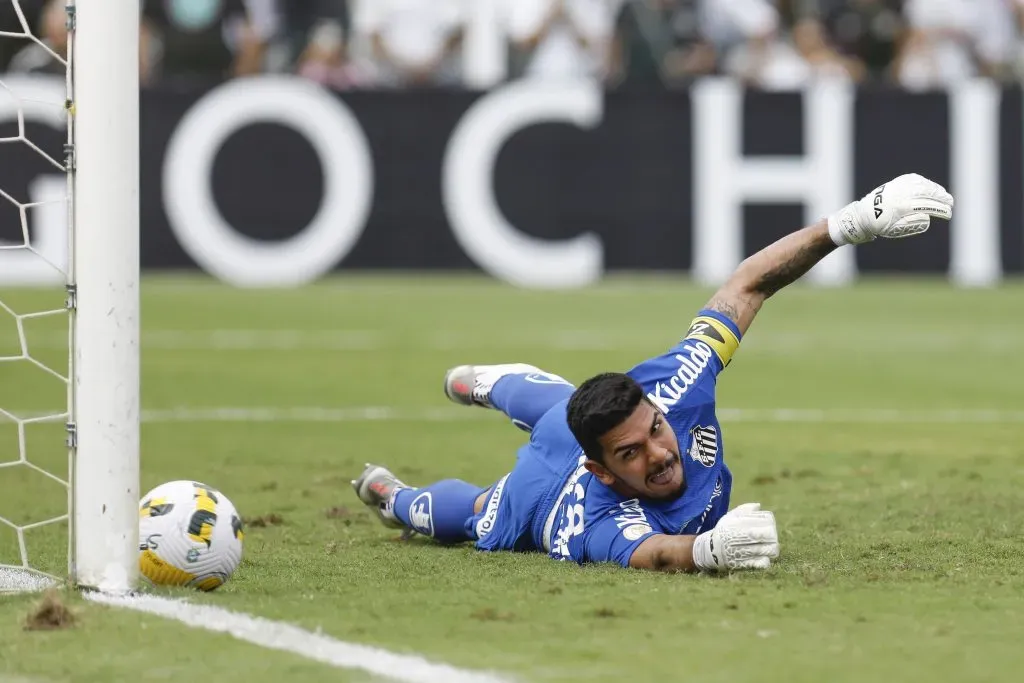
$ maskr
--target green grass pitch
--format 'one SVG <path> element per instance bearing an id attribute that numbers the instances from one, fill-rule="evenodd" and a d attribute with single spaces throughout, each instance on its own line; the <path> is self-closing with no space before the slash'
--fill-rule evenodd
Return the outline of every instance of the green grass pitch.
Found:
<path id="1" fill-rule="evenodd" d="M 213 594 L 170 593 L 322 631 L 340 639 L 411 653 L 463 667 L 508 673 L 527 681 L 860 682 L 1017 681 L 1024 661 L 1024 287 L 1014 282 L 995 290 L 959 291 L 940 281 L 875 280 L 837 291 L 794 286 L 768 302 L 718 386 L 726 455 L 736 477 L 732 503 L 759 501 L 777 514 L 783 556 L 769 572 L 720 578 L 643 573 L 602 566 L 581 568 L 534 555 L 489 555 L 417 541 L 402 543 L 361 508 L 348 483 L 366 461 L 382 462 L 412 485 L 452 476 L 488 485 L 509 469 L 524 436 L 496 413 L 451 406 L 440 391 L 443 371 L 456 363 L 525 361 L 580 382 L 595 371 L 625 368 L 672 345 L 710 293 L 676 278 L 612 278 L 596 288 L 569 292 L 522 292 L 482 278 L 340 277 L 295 290 L 235 290 L 200 278 L 163 276 L 143 282 L 143 490 L 176 477 L 202 479 L 227 494 L 248 520 L 245 561 L 231 582 Z M 24 631 L 22 622 L 37 597 L 0 597 L 0 682 L 178 680 L 198 674 L 215 681 L 366 681 L 367 675 L 331 668 L 161 619 L 71 600 L 76 627 L 56 632 Z M 22 468 L 0 469 L 0 514 L 24 522 L 62 513 L 61 488 Z M 62 407 L 63 384 L 23 363 L 0 363 L 0 407 L 32 413 Z M 26 428 L 29 459 L 56 472 L 66 468 L 61 425 Z M 32 355 L 57 367 L 66 360 L 59 319 L 25 322 Z M 59 570 L 65 539 L 57 526 L 28 532 L 32 561 Z M 0 298 L 18 312 L 61 306 L 60 291 L 4 291 Z M 0 462 L 17 458 L 17 429 L 0 422 Z M 0 316 L 0 356 L 18 352 L 14 320 Z M 0 561 L 17 560 L 13 534 L 0 527 Z M 266 409 L 260 421 L 243 421 L 221 408 Z"/>

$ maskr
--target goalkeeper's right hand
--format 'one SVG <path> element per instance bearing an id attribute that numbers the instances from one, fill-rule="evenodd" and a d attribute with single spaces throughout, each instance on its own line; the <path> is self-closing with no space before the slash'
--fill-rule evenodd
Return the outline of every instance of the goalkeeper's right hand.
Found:
<path id="1" fill-rule="evenodd" d="M 693 558 L 695 566 L 704 571 L 720 572 L 741 569 L 768 569 L 773 559 L 777 559 L 780 550 L 775 519 L 772 512 L 760 509 L 760 503 L 748 503 L 735 508 L 722 517 L 714 529 L 700 534 L 694 539 Z"/>

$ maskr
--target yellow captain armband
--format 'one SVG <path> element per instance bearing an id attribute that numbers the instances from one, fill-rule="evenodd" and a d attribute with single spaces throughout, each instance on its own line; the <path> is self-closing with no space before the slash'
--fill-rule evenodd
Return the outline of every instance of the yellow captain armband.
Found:
<path id="1" fill-rule="evenodd" d="M 699 316 L 692 321 L 685 338 L 702 341 L 708 345 L 721 360 L 723 368 L 728 365 L 739 345 L 739 340 L 735 334 L 727 325 L 712 317 L 706 316 Z"/>

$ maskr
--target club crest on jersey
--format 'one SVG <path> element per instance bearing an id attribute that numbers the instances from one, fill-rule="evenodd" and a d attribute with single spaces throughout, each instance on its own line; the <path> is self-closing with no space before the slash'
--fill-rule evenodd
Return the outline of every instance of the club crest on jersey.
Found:
<path id="1" fill-rule="evenodd" d="M 689 456 L 694 460 L 705 467 L 710 467 L 714 465 L 716 461 L 718 449 L 718 437 L 716 428 L 713 426 L 702 426 L 698 425 L 691 430 L 691 444 L 689 450 Z"/>
<path id="2" fill-rule="evenodd" d="M 410 507 L 409 516 L 410 524 L 414 530 L 424 535 L 433 537 L 434 533 L 432 514 L 432 496 L 430 492 L 424 492 L 417 496 L 413 501 Z"/>

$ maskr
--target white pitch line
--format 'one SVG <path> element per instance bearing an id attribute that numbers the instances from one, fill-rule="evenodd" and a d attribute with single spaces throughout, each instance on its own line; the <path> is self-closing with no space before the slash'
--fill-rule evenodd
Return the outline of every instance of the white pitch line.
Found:
<path id="1" fill-rule="evenodd" d="M 165 409 L 146 409 L 141 412 L 141 421 L 145 423 L 339 423 L 389 421 L 407 422 L 461 422 L 503 418 L 498 412 L 471 408 L 430 408 L 424 409 L 383 406 L 361 406 L 339 407 L 307 406 L 303 407 L 181 407 Z M 982 409 L 840 409 L 777 408 L 773 409 L 729 408 L 717 409 L 718 419 L 728 423 L 881 424 L 888 423 L 911 424 L 1011 424 L 1024 423 L 1024 410 Z M 23 422 L 64 422 L 67 415 L 54 410 L 43 419 L 28 411 L 11 410 L 0 413 L 0 423 L 17 422 L 8 415 L 16 415 Z"/>
<path id="2" fill-rule="evenodd" d="M 371 422 L 375 421 L 448 422 L 500 418 L 499 413 L 472 408 L 450 408 L 422 409 L 381 406 L 333 407 L 309 407 L 259 407 L 179 408 L 163 410 L 143 410 L 142 421 L 150 423 L 192 422 Z M 905 423 L 931 424 L 942 423 L 967 424 L 979 423 L 998 424 L 1024 423 L 1024 410 L 970 409 L 905 410 L 899 409 L 811 409 L 795 408 L 763 409 L 721 408 L 716 412 L 723 422 L 769 423 L 821 423 L 854 424 Z"/>
<path id="3" fill-rule="evenodd" d="M 482 410 L 471 410 L 466 408 L 406 409 L 382 406 L 326 407 L 309 406 L 305 407 L 242 407 L 182 408 L 143 410 L 140 418 L 145 423 L 234 422 L 295 422 L 299 423 L 322 422 L 364 422 L 387 421 L 428 422 L 458 422 L 491 417 L 495 414 Z"/>
<path id="4" fill-rule="evenodd" d="M 139 611 L 178 621 L 188 626 L 228 634 L 236 638 L 262 647 L 291 653 L 338 668 L 357 669 L 379 676 L 407 683 L 508 683 L 511 679 L 489 672 L 460 669 L 449 665 L 432 662 L 419 656 L 398 654 L 383 649 L 341 641 L 317 632 L 312 632 L 289 624 L 209 605 L 194 604 L 185 601 L 145 595 L 127 596 L 115 596 L 99 593 L 86 593 L 84 597 L 97 603 Z"/>
<path id="5" fill-rule="evenodd" d="M 564 352 L 600 352 L 627 351 L 650 355 L 669 347 L 673 342 L 672 334 L 666 334 L 662 342 L 639 341 L 636 336 L 603 329 L 570 329 L 537 331 L 523 330 L 489 337 L 477 335 L 468 340 L 464 334 L 440 331 L 427 333 L 414 339 L 377 329 L 211 329 L 205 330 L 155 329 L 141 332 L 142 348 L 161 351 L 186 351 L 245 352 L 275 351 L 366 352 L 416 348 L 434 351 L 457 351 L 545 349 Z M 987 333 L 976 330 L 969 334 L 953 331 L 916 331 L 908 328 L 901 335 L 891 328 L 884 333 L 860 331 L 834 335 L 791 332 L 760 332 L 744 342 L 742 354 L 790 356 L 813 351 L 848 351 L 862 353 L 867 349 L 883 348 L 896 337 L 903 338 L 918 353 L 952 353 L 962 351 L 975 351 L 989 353 L 1016 353 L 1023 341 L 1019 328 L 993 328 Z M 67 348 L 67 333 L 62 333 L 29 338 L 29 348 L 62 349 Z"/>
<path id="6" fill-rule="evenodd" d="M 385 346 L 386 337 L 376 330 L 296 330 L 280 329 L 262 330 L 240 329 L 216 329 L 199 331 L 177 330 L 156 330 L 142 333 L 141 338 L 142 345 L 147 348 L 174 351 L 203 350 L 232 351 L 258 351 L 273 350 L 286 351 L 309 350 L 336 351 L 362 351 L 378 349 Z"/>
<path id="7" fill-rule="evenodd" d="M 730 422 L 775 423 L 809 423 L 862 424 L 897 423 L 938 424 L 944 423 L 965 424 L 984 423 L 993 424 L 1010 424 L 1024 422 L 1024 410 L 976 409 L 943 409 L 925 410 L 881 409 L 807 409 L 793 408 L 771 409 L 737 409 L 723 408 L 716 411 L 720 420 Z"/>

